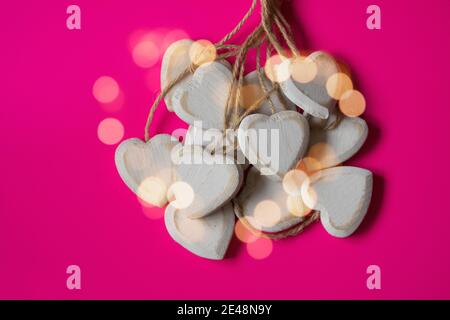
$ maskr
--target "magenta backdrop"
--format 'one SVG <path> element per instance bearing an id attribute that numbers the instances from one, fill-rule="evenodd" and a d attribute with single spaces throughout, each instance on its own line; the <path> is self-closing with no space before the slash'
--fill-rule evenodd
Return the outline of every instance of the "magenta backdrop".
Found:
<path id="1" fill-rule="evenodd" d="M 100 298 L 233 298 L 237 299 L 386 298 L 450 298 L 450 211 L 448 190 L 450 154 L 449 147 L 449 105 L 450 45 L 448 39 L 450 28 L 450 1 L 324 0 L 287 1 L 286 8 L 301 49 L 325 49 L 348 63 L 360 89 L 367 99 L 366 119 L 370 127 L 369 138 L 362 151 L 348 163 L 373 170 L 375 176 L 373 201 L 366 220 L 355 235 L 347 239 L 334 239 L 317 223 L 300 236 L 276 242 L 268 259 L 255 260 L 247 253 L 245 245 L 234 238 L 227 259 L 217 262 L 198 258 L 177 245 L 167 234 L 162 219 L 148 219 L 136 198 L 122 182 L 114 166 L 115 146 L 105 145 L 97 138 L 97 126 L 103 118 L 114 117 L 124 123 L 125 138 L 141 136 L 149 106 L 159 86 L 160 61 L 150 69 L 139 68 L 133 61 L 129 46 L 130 35 L 138 29 L 158 30 L 164 34 L 167 30 L 182 29 L 192 38 L 216 41 L 234 26 L 249 6 L 251 0 L 205 1 L 168 0 L 164 1 L 76 1 L 82 13 L 82 30 L 69 31 L 66 27 L 66 11 L 69 1 L 54 1 L 51 5 L 36 1 L 11 1 L 2 5 L 0 16 L 1 59 L 0 108 L 1 163 L 0 208 L 0 298 L 55 298 L 59 299 Z M 116 78 L 123 94 L 123 107 L 117 112 L 106 111 L 92 96 L 92 84 L 102 74 Z M 170 132 L 185 125 L 161 105 L 151 132 Z M 382 9 L 382 31 L 371 31 L 366 28 L 366 7 L 377 3 Z M 382 290 L 368 290 L 366 286 L 366 267 L 372 264 L 380 265 L 382 273 Z M 66 289 L 66 266 L 78 264 L 82 271 L 82 290 Z M 248 33 L 258 21 L 256 15 L 242 31 Z"/>

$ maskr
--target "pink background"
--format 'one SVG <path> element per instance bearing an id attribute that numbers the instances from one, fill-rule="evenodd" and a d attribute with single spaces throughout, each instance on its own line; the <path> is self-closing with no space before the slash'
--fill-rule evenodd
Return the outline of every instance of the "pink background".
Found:
<path id="1" fill-rule="evenodd" d="M 234 26 L 249 6 L 251 0 L 205 1 L 168 0 L 164 1 L 98 1 L 76 0 L 82 11 L 82 31 L 69 31 L 65 25 L 67 1 L 55 1 L 48 5 L 37 1 L 9 2 L 0 9 L 1 68 L 0 101 L 1 173 L 0 196 L 0 298 L 55 298 L 59 299 L 100 298 L 233 298 L 237 299 L 394 298 L 450 298 L 450 211 L 448 190 L 450 154 L 448 141 L 450 109 L 448 101 L 450 67 L 449 18 L 450 1 L 445 0 L 423 1 L 309 0 L 287 1 L 286 7 L 301 49 L 325 49 L 348 63 L 367 102 L 366 118 L 370 127 L 369 139 L 361 152 L 348 163 L 373 170 L 375 176 L 373 201 L 366 220 L 354 236 L 343 240 L 330 237 L 318 223 L 298 237 L 276 242 L 270 256 L 263 260 L 254 260 L 237 238 L 233 240 L 227 259 L 219 262 L 209 261 L 194 256 L 175 243 L 166 232 L 162 219 L 150 219 L 144 215 L 136 198 L 122 182 L 113 164 L 115 146 L 104 145 L 97 137 L 97 127 L 102 118 L 115 117 L 125 125 L 125 138 L 142 136 L 147 112 L 158 88 L 160 63 L 147 70 L 135 65 L 129 51 L 129 36 L 138 29 L 159 30 L 163 35 L 167 30 L 182 29 L 194 39 L 204 38 L 216 41 Z M 121 88 L 125 102 L 119 112 L 107 112 L 92 96 L 92 84 L 101 75 L 114 76 Z M 161 105 L 151 132 L 169 132 L 185 125 Z M 366 7 L 375 3 L 382 9 L 382 31 L 371 31 L 366 28 Z M 382 272 L 382 290 L 369 291 L 366 287 L 366 267 L 372 264 L 380 265 Z M 71 264 L 80 265 L 82 272 L 82 290 L 66 289 L 66 267 Z M 243 30 L 244 35 L 253 28 L 258 20 L 256 15 Z"/>

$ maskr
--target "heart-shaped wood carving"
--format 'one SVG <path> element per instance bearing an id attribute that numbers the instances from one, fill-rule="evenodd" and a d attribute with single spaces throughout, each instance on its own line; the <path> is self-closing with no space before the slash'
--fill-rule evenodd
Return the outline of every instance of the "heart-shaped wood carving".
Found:
<path id="1" fill-rule="evenodd" d="M 350 236 L 359 226 L 366 214 L 370 203 L 372 192 L 372 173 L 364 169 L 353 167 L 335 167 L 316 172 L 311 178 L 309 182 L 302 185 L 302 195 L 303 199 L 308 206 L 319 211 L 322 224 L 329 234 L 341 238 Z"/>
<path id="2" fill-rule="evenodd" d="M 286 192 L 281 181 L 275 181 L 261 174 L 256 168 L 252 167 L 249 171 L 247 175 L 244 187 L 235 200 L 239 205 L 241 212 L 236 215 L 243 216 L 253 228 L 266 232 L 279 232 L 287 229 L 301 222 L 303 219 L 302 215 L 298 208 L 304 205 L 300 196 L 292 196 Z"/>
<path id="3" fill-rule="evenodd" d="M 353 118 L 347 117 L 343 117 L 337 126 L 331 129 L 325 129 L 312 125 L 310 133 L 310 145 L 306 156 L 314 158 L 320 163 L 320 167 L 323 169 L 335 166 L 347 160 L 357 153 L 364 143 L 368 135 L 368 127 L 366 123 L 363 119 L 357 117 Z"/>
<path id="4" fill-rule="evenodd" d="M 313 62 L 317 71 L 314 77 L 311 81 L 304 82 L 297 82 L 295 74 L 295 63 L 301 63 L 301 58 L 297 58 L 285 61 L 289 66 L 290 76 L 280 84 L 283 93 L 294 103 L 308 113 L 316 117 L 325 119 L 329 117 L 329 112 L 333 110 L 336 104 L 336 100 L 329 95 L 326 88 L 326 84 L 330 76 L 339 72 L 339 67 L 335 60 L 328 54 L 322 51 L 318 51 L 313 53 L 306 58 Z"/>
<path id="5" fill-rule="evenodd" d="M 119 174 L 127 186 L 143 200 L 155 206 L 162 207 L 167 203 L 166 192 L 174 180 L 174 172 L 171 157 L 172 150 L 176 145 L 181 146 L 179 142 L 172 136 L 165 134 L 160 134 L 155 136 L 146 143 L 139 139 L 134 138 L 123 141 L 118 147 L 115 154 L 115 162 Z"/>
<path id="6" fill-rule="evenodd" d="M 192 218 L 199 218 L 207 216 L 230 200 L 237 192 L 242 182 L 243 174 L 240 167 L 234 163 L 234 159 L 228 156 L 220 154 L 216 154 L 212 155 L 200 146 L 192 145 L 185 145 L 179 152 L 179 158 L 175 161 L 178 163 L 175 168 L 176 179 L 177 183 L 182 183 L 187 187 L 182 190 L 181 197 L 192 197 L 187 201 L 181 201 L 188 204 L 178 209 L 178 212 Z M 175 193 L 174 198 L 178 198 Z"/>
<path id="7" fill-rule="evenodd" d="M 246 117 L 241 122 L 238 133 L 238 141 L 240 148 L 250 163 L 259 169 L 262 174 L 270 176 L 271 178 L 280 180 L 290 169 L 294 167 L 300 158 L 302 158 L 307 148 L 309 140 L 309 126 L 307 121 L 302 115 L 295 111 L 282 111 L 270 116 L 259 114 L 253 114 Z"/>
<path id="8" fill-rule="evenodd" d="M 175 79 L 191 65 L 191 59 L 189 53 L 193 41 L 189 39 L 182 39 L 171 44 L 167 49 L 163 56 L 161 68 L 161 90 L 165 89 L 165 86 Z M 164 99 L 168 110 L 172 112 L 173 110 L 172 97 L 177 88 L 185 85 L 189 83 L 193 75 L 187 75 L 184 79 L 179 82 L 173 89 L 168 92 Z"/>
<path id="9" fill-rule="evenodd" d="M 201 257 L 216 260 L 220 260 L 224 258 L 226 252 L 234 231 L 235 218 L 231 204 L 227 204 L 206 217 L 198 219 L 192 219 L 181 213 L 173 205 L 168 205 L 165 211 L 165 222 L 166 228 L 173 239 L 182 246 L 191 252 Z"/>
<path id="10" fill-rule="evenodd" d="M 189 124 L 194 125 L 194 122 L 201 123 L 204 129 L 214 128 L 224 130 L 224 113 L 228 96 L 232 81 L 232 74 L 230 68 L 220 62 L 215 61 L 201 65 L 194 73 L 191 81 L 188 86 L 178 88 L 175 92 L 172 100 L 175 113 L 183 120 Z"/>
<path id="11" fill-rule="evenodd" d="M 244 84 L 241 91 L 241 107 L 245 109 L 249 108 L 261 98 L 265 95 L 264 91 L 261 87 L 257 69 L 245 75 L 244 80 Z M 276 92 L 271 93 L 269 97 L 273 104 L 276 113 L 277 112 L 287 110 L 296 110 L 296 105 L 289 100 L 280 92 Z M 267 98 L 259 107 L 256 112 L 262 114 L 271 115 L 272 113 L 271 106 Z M 273 84 L 266 76 L 263 69 L 262 71 L 262 78 L 266 89 L 269 91 L 273 89 Z M 285 104 L 286 108 L 282 105 Z"/>

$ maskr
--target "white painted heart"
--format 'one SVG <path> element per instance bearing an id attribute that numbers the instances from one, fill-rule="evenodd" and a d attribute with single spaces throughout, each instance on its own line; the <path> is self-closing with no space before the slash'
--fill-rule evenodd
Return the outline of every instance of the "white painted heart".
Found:
<path id="1" fill-rule="evenodd" d="M 224 258 L 226 252 L 232 237 L 234 230 L 235 219 L 233 209 L 230 203 L 218 209 L 206 217 L 198 219 L 191 219 L 171 205 L 168 205 L 165 211 L 165 222 L 166 228 L 173 239 L 182 246 L 191 252 L 201 257 L 209 259 L 220 260 Z"/>
<path id="2" fill-rule="evenodd" d="M 235 164 L 234 159 L 228 156 L 220 154 L 216 154 L 212 155 L 200 146 L 190 145 L 186 145 L 180 149 L 178 158 L 173 160 L 178 164 L 175 167 L 176 182 L 180 188 L 178 194 L 175 189 L 175 193 L 170 197 L 177 198 L 192 198 L 180 201 L 187 204 L 178 207 L 180 214 L 184 214 L 192 218 L 199 218 L 207 216 L 230 200 L 237 192 L 242 182 L 243 174 L 240 167 Z"/>
<path id="3" fill-rule="evenodd" d="M 247 175 L 244 187 L 235 200 L 240 208 L 240 212 L 236 212 L 238 216 L 243 216 L 253 228 L 266 232 L 279 232 L 287 229 L 301 222 L 306 212 L 304 205 L 300 196 L 292 196 L 286 192 L 281 181 L 275 181 L 261 174 L 256 168 L 252 167 L 249 171 Z"/>
<path id="4" fill-rule="evenodd" d="M 165 86 L 175 79 L 191 65 L 191 59 L 189 53 L 190 48 L 194 42 L 189 39 L 182 39 L 171 44 L 167 49 L 163 56 L 161 68 L 161 90 L 165 89 Z M 172 88 L 166 95 L 164 99 L 168 110 L 172 112 L 173 108 L 172 98 L 177 88 L 182 87 L 189 83 L 193 75 L 188 75 Z"/>
<path id="5" fill-rule="evenodd" d="M 161 134 L 155 136 L 146 143 L 139 139 L 129 139 L 122 142 L 118 147 L 115 154 L 115 162 L 119 174 L 127 186 L 143 200 L 158 207 L 163 207 L 167 202 L 166 194 L 167 190 L 174 180 L 174 174 L 173 165 L 171 159 L 171 152 L 174 147 L 181 146 L 179 142 L 171 136 L 166 134 Z"/>
<path id="6" fill-rule="evenodd" d="M 269 175 L 271 178 L 280 180 L 289 170 L 295 166 L 300 158 L 302 158 L 307 149 L 309 138 L 309 126 L 307 121 L 302 115 L 295 111 L 282 111 L 270 116 L 259 114 L 253 114 L 246 117 L 241 122 L 238 133 L 238 141 L 240 148 L 250 163 L 257 167 L 262 174 Z"/>
<path id="7" fill-rule="evenodd" d="M 245 109 L 249 108 L 261 98 L 265 95 L 264 91 L 261 87 L 257 69 L 245 75 L 244 80 L 244 84 L 241 91 L 241 107 Z M 296 106 L 289 100 L 286 97 L 282 96 L 277 92 L 274 92 L 269 95 L 269 97 L 272 102 L 276 112 L 287 110 L 296 110 Z M 261 103 L 259 107 L 255 112 L 268 115 L 272 114 L 271 106 L 267 98 L 265 101 Z M 262 70 L 262 77 L 265 87 L 268 91 L 273 89 L 273 84 L 266 76 L 264 70 Z M 286 110 L 283 105 L 283 101 L 285 104 Z"/>
<path id="8" fill-rule="evenodd" d="M 281 88 L 286 97 L 309 114 L 316 117 L 325 119 L 329 117 L 329 112 L 333 110 L 336 104 L 336 100 L 329 95 L 326 88 L 326 84 L 330 76 L 339 72 L 339 67 L 335 60 L 328 54 L 324 52 L 318 51 L 313 53 L 306 58 L 314 64 L 317 72 L 311 81 L 301 82 L 296 81 L 296 74 L 295 67 L 296 63 L 300 63 L 300 58 L 288 60 L 282 63 L 282 68 L 288 68 L 290 76 L 284 81 L 280 83 Z M 288 66 L 283 65 L 288 63 Z"/>
<path id="9" fill-rule="evenodd" d="M 347 160 L 357 153 L 364 143 L 368 135 L 368 127 L 366 123 L 363 119 L 357 117 L 353 118 L 348 117 L 344 117 L 339 122 L 337 126 L 331 129 L 326 129 L 311 125 L 309 149 L 306 156 L 316 159 L 320 163 L 320 167 L 323 169 L 335 166 Z"/>
<path id="10" fill-rule="evenodd" d="M 196 122 L 201 121 L 202 125 L 205 129 L 214 128 L 222 130 L 224 127 L 224 113 L 228 96 L 232 81 L 232 74 L 230 69 L 223 63 L 217 61 L 201 65 L 194 73 L 190 84 L 186 87 L 180 87 L 175 92 L 172 100 L 175 113 L 184 121 L 192 125 Z"/>
<path id="11" fill-rule="evenodd" d="M 303 183 L 301 192 L 303 199 L 308 206 L 316 210 L 320 211 L 321 220 L 322 224 L 329 234 L 341 238 L 350 236 L 359 226 L 366 214 L 370 203 L 372 192 L 372 173 L 367 170 L 354 167 L 336 167 L 316 172 L 311 178 L 309 183 Z"/>

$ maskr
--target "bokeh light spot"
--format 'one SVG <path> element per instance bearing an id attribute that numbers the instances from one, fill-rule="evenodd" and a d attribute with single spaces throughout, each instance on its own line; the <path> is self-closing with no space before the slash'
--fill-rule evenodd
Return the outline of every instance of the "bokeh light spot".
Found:
<path id="1" fill-rule="evenodd" d="M 214 44 L 207 40 L 199 40 L 194 42 L 191 46 L 189 50 L 189 55 L 191 62 L 197 65 L 201 65 L 206 63 L 213 62 L 216 58 L 217 53 Z"/>
<path id="2" fill-rule="evenodd" d="M 257 223 L 259 225 L 263 227 L 272 227 L 280 221 L 281 217 L 281 210 L 277 203 L 273 201 L 269 200 L 264 200 L 259 203 L 256 206 L 253 213 L 253 216 Z"/>
<path id="3" fill-rule="evenodd" d="M 307 174 L 303 171 L 301 170 L 295 169 L 288 172 L 287 172 L 283 178 L 283 183 L 282 181 L 284 191 L 292 196 L 296 196 L 301 195 L 301 187 L 302 185 L 308 178 Z"/>
<path id="4" fill-rule="evenodd" d="M 286 81 L 290 76 L 290 72 L 289 67 L 290 63 L 288 59 L 276 54 L 269 58 L 266 62 L 264 69 L 267 78 L 271 80 L 272 82 L 276 82 L 280 83 Z"/>
<path id="5" fill-rule="evenodd" d="M 177 181 L 170 186 L 167 192 L 167 198 L 171 203 L 171 205 L 178 209 L 183 209 L 189 207 L 192 203 L 194 199 L 194 192 L 192 188 L 188 183 L 181 181 Z"/>
<path id="6" fill-rule="evenodd" d="M 287 201 L 287 207 L 289 212 L 293 215 L 300 217 L 304 217 L 308 215 L 311 211 L 311 210 L 303 201 L 301 196 L 288 196 Z"/>
<path id="7" fill-rule="evenodd" d="M 272 252 L 273 250 L 273 244 L 271 239 L 265 238 L 258 238 L 257 240 L 249 243 L 247 243 L 247 251 L 250 256 L 255 259 L 259 260 L 267 258 Z"/>
<path id="8" fill-rule="evenodd" d="M 132 56 L 135 63 L 140 67 L 144 68 L 148 68 L 154 66 L 158 62 L 160 53 L 158 47 L 155 42 L 149 39 L 144 39 L 136 44 L 132 52 Z"/>
<path id="9" fill-rule="evenodd" d="M 366 106 L 366 102 L 364 97 L 360 91 L 354 90 L 350 90 L 343 93 L 339 102 L 339 107 L 342 113 L 349 117 L 357 117 L 364 113 Z"/>
<path id="10" fill-rule="evenodd" d="M 326 86 L 327 91 L 329 96 L 337 100 L 341 99 L 342 94 L 345 92 L 353 89 L 353 85 L 352 81 L 349 76 L 344 73 L 339 72 L 341 73 L 336 73 L 330 76 L 327 81 Z"/>
<path id="11" fill-rule="evenodd" d="M 235 232 L 236 236 L 241 242 L 245 243 L 249 243 L 253 242 L 257 240 L 260 233 L 261 232 L 256 232 L 256 235 L 254 232 L 256 231 L 253 231 L 249 230 L 249 228 L 245 226 L 243 222 L 240 219 L 236 222 L 235 227 Z"/>
<path id="12" fill-rule="evenodd" d="M 118 97 L 120 89 L 118 84 L 115 79 L 109 76 L 100 76 L 95 82 L 92 89 L 92 92 L 95 99 L 101 103 L 110 103 L 114 101 Z"/>
<path id="13" fill-rule="evenodd" d="M 312 81 L 316 77 L 317 73 L 317 66 L 315 62 L 311 58 L 307 57 L 298 56 L 293 58 L 291 62 L 289 67 L 289 71 L 291 75 L 294 80 L 300 83 L 307 83 Z"/>
<path id="14" fill-rule="evenodd" d="M 305 183 L 302 187 L 302 199 L 305 205 L 309 208 L 315 208 L 316 205 L 318 200 L 317 194 L 316 192 L 309 182 L 307 183 Z"/>
<path id="15" fill-rule="evenodd" d="M 97 130 L 97 135 L 101 142 L 108 145 L 113 145 L 119 142 L 123 138 L 124 134 L 124 128 L 121 122 L 114 118 L 106 118 L 99 123 Z"/>
<path id="16" fill-rule="evenodd" d="M 310 175 L 322 169 L 322 164 L 315 158 L 311 157 L 307 156 L 309 157 L 305 157 L 299 161 L 296 167 L 297 170 L 300 170 L 304 172 L 309 175 Z"/>
<path id="17" fill-rule="evenodd" d="M 142 200 L 140 204 L 146 204 L 145 207 L 152 207 L 147 204 L 162 206 L 166 201 L 166 193 L 167 187 L 164 181 L 157 177 L 151 176 L 144 179 L 138 187 L 137 192 L 137 196 Z"/>

